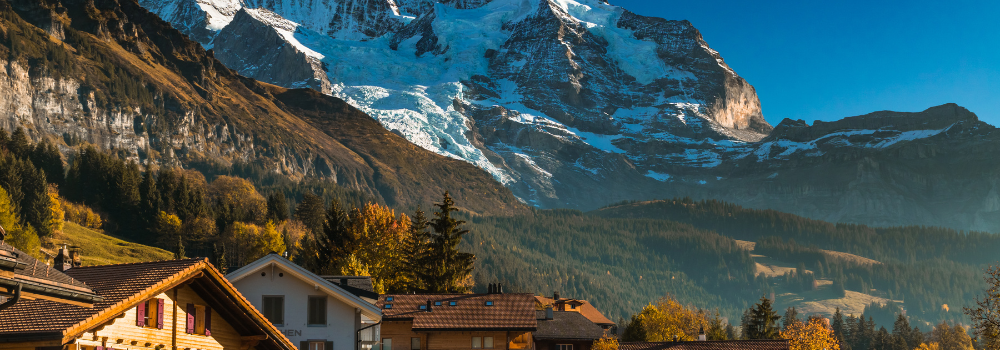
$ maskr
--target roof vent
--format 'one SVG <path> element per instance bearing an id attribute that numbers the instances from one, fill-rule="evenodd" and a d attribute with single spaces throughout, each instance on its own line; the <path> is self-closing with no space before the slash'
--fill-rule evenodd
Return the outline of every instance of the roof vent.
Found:
<path id="1" fill-rule="evenodd" d="M 496 294 L 504 294 L 503 287 L 503 285 L 498 283 L 496 286 Z"/>
<path id="2" fill-rule="evenodd" d="M 425 310 L 426 308 L 426 312 L 432 312 L 432 302 L 429 300 L 427 300 Z"/>
<path id="3" fill-rule="evenodd" d="M 706 335 L 704 331 L 704 327 L 702 326 L 700 329 L 699 335 L 698 338 L 699 341 L 706 341 L 707 339 Z"/>
<path id="4" fill-rule="evenodd" d="M 560 297 L 560 295 L 558 291 L 555 291 L 553 294 L 553 300 L 555 301 L 559 301 Z"/>

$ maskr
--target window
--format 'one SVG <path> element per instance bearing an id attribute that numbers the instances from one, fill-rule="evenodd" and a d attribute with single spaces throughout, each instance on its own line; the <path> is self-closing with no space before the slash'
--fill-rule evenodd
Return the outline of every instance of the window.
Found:
<path id="1" fill-rule="evenodd" d="M 136 308 L 136 325 L 139 327 L 158 328 L 162 329 L 164 324 L 163 321 L 164 299 L 154 298 L 140 304 Z"/>
<path id="2" fill-rule="evenodd" d="M 273 324 L 280 327 L 284 325 L 284 296 L 263 296 L 263 308 L 262 312 L 267 319 Z"/>
<path id="3" fill-rule="evenodd" d="M 457 304 L 457 302 L 455 301 L 450 301 L 449 304 L 449 306 L 456 306 Z"/>
<path id="4" fill-rule="evenodd" d="M 388 296 L 387 298 L 386 296 L 386 301 L 390 302 L 394 300 L 394 297 L 390 296 Z"/>
<path id="5" fill-rule="evenodd" d="M 310 341 L 308 350 L 326 350 L 325 347 L 325 342 L 321 341 Z"/>
<path id="6" fill-rule="evenodd" d="M 325 326 L 327 322 L 327 304 L 326 306 L 327 298 L 324 294 L 324 296 L 309 296 L 308 301 L 308 326 Z"/>
<path id="7" fill-rule="evenodd" d="M 472 349 L 492 349 L 494 345 L 493 337 L 472 337 Z"/>
<path id="8" fill-rule="evenodd" d="M 494 301 L 486 301 L 485 304 L 485 306 L 492 306 L 494 305 Z"/>
<path id="9" fill-rule="evenodd" d="M 392 339 L 390 338 L 383 338 L 382 341 L 382 350 L 392 350 Z"/>
<path id="10" fill-rule="evenodd" d="M 185 308 L 186 316 L 186 326 L 185 331 L 189 334 L 194 334 L 211 336 L 211 308 L 205 306 L 188 303 Z"/>
<path id="11" fill-rule="evenodd" d="M 573 350 L 573 345 L 571 344 L 558 344 L 557 346 L 557 350 Z"/>
<path id="12" fill-rule="evenodd" d="M 411 350 L 420 350 L 421 348 L 421 339 L 418 337 L 414 337 L 412 338 L 411 339 Z"/>
<path id="13" fill-rule="evenodd" d="M 435 301 L 437 302 L 434 302 L 434 306 L 440 306 L 443 304 L 439 301 Z"/>
<path id="14" fill-rule="evenodd" d="M 577 306 L 576 304 L 571 304 L 571 309 L 575 310 Z"/>
<path id="15" fill-rule="evenodd" d="M 421 310 L 426 310 L 427 306 L 425 305 L 420 305 L 418 308 Z"/>
<path id="16" fill-rule="evenodd" d="M 386 304 L 382 307 L 385 309 L 392 309 L 392 304 Z"/>

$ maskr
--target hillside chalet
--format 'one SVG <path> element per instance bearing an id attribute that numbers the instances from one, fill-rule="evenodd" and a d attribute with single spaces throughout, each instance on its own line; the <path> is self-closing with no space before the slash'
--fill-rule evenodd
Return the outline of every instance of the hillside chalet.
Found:
<path id="1" fill-rule="evenodd" d="M 213 266 L 202 258 L 172 261 L 70 268 L 60 280 L 71 286 L 88 287 L 100 298 L 89 307 L 43 299 L 22 300 L 0 312 L 0 349 L 36 350 L 45 349 L 102 350 L 217 350 L 228 349 L 251 350 L 296 350 L 295 346 L 254 308 Z"/>
<path id="2" fill-rule="evenodd" d="M 487 294 L 396 294 L 382 295 L 376 304 L 383 314 L 381 350 L 437 350 L 480 349 L 531 349 L 533 344 L 532 334 L 537 327 L 533 296 L 529 294 L 512 294 L 491 293 Z"/>

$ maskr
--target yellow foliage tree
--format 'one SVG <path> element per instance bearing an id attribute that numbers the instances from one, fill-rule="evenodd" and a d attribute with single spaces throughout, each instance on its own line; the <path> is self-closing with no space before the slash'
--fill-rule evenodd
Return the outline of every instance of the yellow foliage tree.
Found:
<path id="1" fill-rule="evenodd" d="M 91 208 L 87 206 L 66 201 L 60 198 L 60 205 L 65 213 L 64 215 L 65 221 L 69 221 L 94 230 L 100 230 L 103 225 L 103 221 L 99 214 L 95 212 Z"/>
<path id="2" fill-rule="evenodd" d="M 939 344 L 935 342 L 930 342 L 932 343 L 923 343 L 918 347 L 915 349 L 920 350 L 940 350 L 940 348 Z"/>
<path id="3" fill-rule="evenodd" d="M 58 193 L 54 188 L 50 188 L 48 193 L 49 199 L 49 209 L 51 213 L 51 217 L 47 223 L 50 232 L 60 232 L 63 230 L 65 222 L 65 212 L 62 208 Z"/>
<path id="4" fill-rule="evenodd" d="M 827 328 L 825 322 L 818 318 L 810 318 L 807 324 L 797 320 L 780 332 L 781 338 L 789 340 L 790 350 L 812 350 L 816 349 L 839 350 L 840 346 L 832 330 Z"/>
<path id="5" fill-rule="evenodd" d="M 370 203 L 352 213 L 351 218 L 352 229 L 355 233 L 358 240 L 358 250 L 354 252 L 351 258 L 363 263 L 373 280 L 373 284 L 380 284 L 384 288 L 383 292 L 400 290 L 406 286 L 408 282 L 403 275 L 397 272 L 402 270 L 402 257 L 403 243 L 409 232 L 410 219 L 404 214 L 397 215 L 395 211 L 379 204 Z"/>
<path id="6" fill-rule="evenodd" d="M 965 328 L 956 324 L 953 328 L 943 321 L 933 329 L 931 333 L 931 342 L 937 343 L 941 350 L 970 350 L 974 349 L 972 341 Z"/>
<path id="7" fill-rule="evenodd" d="M 5 242 L 22 251 L 37 258 L 41 258 L 40 247 L 40 240 L 34 229 L 29 225 L 21 225 L 16 209 L 7 191 L 0 186 L 0 224 L 6 232 L 6 237 Z"/>
<path id="8" fill-rule="evenodd" d="M 686 307 L 671 296 L 666 296 L 654 304 L 647 305 L 637 317 L 637 321 L 644 328 L 646 341 L 655 342 L 673 341 L 674 337 L 682 341 L 695 341 L 702 329 L 707 329 L 710 324 L 706 311 Z"/>
<path id="9" fill-rule="evenodd" d="M 232 239 L 235 252 L 232 252 L 234 258 L 238 264 L 245 264 L 258 259 L 272 252 L 279 253 L 284 253 L 286 246 L 283 238 L 276 228 L 273 222 L 269 222 L 263 227 L 258 226 L 251 223 L 239 222 L 234 222 L 229 228 L 228 236 Z"/>
<path id="10" fill-rule="evenodd" d="M 241 211 L 245 218 L 253 218 L 262 224 L 267 212 L 267 207 L 265 198 L 257 192 L 252 183 L 245 179 L 228 176 L 220 176 L 209 185 L 209 193 L 210 197 L 213 202 L 221 202 L 227 205 L 232 205 Z"/>
<path id="11" fill-rule="evenodd" d="M 255 244 L 253 248 L 252 255 L 254 256 L 253 261 L 272 252 L 280 254 L 284 252 L 286 248 L 284 240 L 281 234 L 278 232 L 274 223 L 269 221 L 254 239 Z"/>
<path id="12" fill-rule="evenodd" d="M 182 231 L 182 221 L 175 215 L 160 211 L 157 217 L 153 230 L 157 234 L 158 240 L 158 244 L 162 247 L 168 248 L 168 250 L 174 250 Z"/>
<path id="13" fill-rule="evenodd" d="M 594 342 L 591 348 L 593 350 L 618 350 L 619 346 L 619 343 L 617 338 L 608 335 L 604 335 L 602 338 Z"/>

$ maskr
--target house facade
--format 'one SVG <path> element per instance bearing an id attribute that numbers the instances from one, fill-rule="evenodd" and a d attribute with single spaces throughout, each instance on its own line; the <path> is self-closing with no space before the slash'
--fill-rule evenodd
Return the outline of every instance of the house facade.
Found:
<path id="1" fill-rule="evenodd" d="M 296 350 L 295 346 L 272 325 L 227 281 L 223 275 L 203 258 L 172 261 L 70 268 L 65 274 L 91 288 L 101 299 L 91 308 L 39 299 L 21 301 L 0 312 L 0 349 L 148 350 L 183 349 L 216 350 L 229 349 L 252 350 Z"/>
<path id="2" fill-rule="evenodd" d="M 412 350 L 531 349 L 533 345 L 532 334 L 537 328 L 532 294 L 510 294 L 492 293 L 488 294 L 398 294 L 382 295 L 377 304 L 383 313 L 379 350 Z"/>
<path id="3" fill-rule="evenodd" d="M 276 254 L 270 254 L 227 275 L 230 281 L 269 321 L 302 350 L 359 350 L 368 349 L 378 341 L 379 322 L 383 319 L 380 310 L 370 302 L 330 281 L 307 270 Z M 337 276 L 337 281 L 348 278 Z"/>

